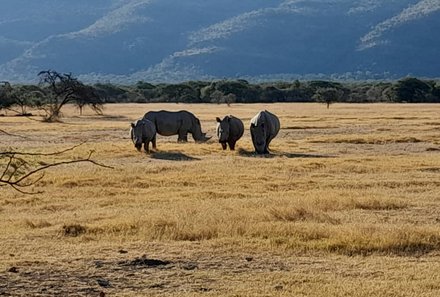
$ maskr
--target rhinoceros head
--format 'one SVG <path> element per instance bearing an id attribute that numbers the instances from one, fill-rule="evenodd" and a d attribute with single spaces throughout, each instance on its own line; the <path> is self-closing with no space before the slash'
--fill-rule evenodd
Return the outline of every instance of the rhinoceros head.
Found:
<path id="1" fill-rule="evenodd" d="M 192 135 L 195 141 L 198 142 L 205 142 L 212 138 L 213 137 L 208 137 L 205 135 L 207 134 L 202 132 L 201 127 L 200 120 L 197 118 L 195 118 L 192 129 Z"/>
<path id="2" fill-rule="evenodd" d="M 226 143 L 229 137 L 230 125 L 230 118 L 231 117 L 225 116 L 222 121 L 219 117 L 216 118 L 217 124 L 216 130 L 218 138 L 220 143 Z"/>
<path id="3" fill-rule="evenodd" d="M 258 154 L 263 154 L 267 153 L 266 140 L 266 133 L 265 124 L 264 122 L 262 123 L 258 123 L 258 125 L 253 124 L 252 123 L 250 128 L 251 132 L 252 139 L 255 149 Z"/>
<path id="4" fill-rule="evenodd" d="M 135 121 L 137 122 L 131 123 L 130 134 L 132 140 L 135 147 L 138 151 L 140 151 L 142 147 L 143 129 L 143 122 L 140 120 Z"/>

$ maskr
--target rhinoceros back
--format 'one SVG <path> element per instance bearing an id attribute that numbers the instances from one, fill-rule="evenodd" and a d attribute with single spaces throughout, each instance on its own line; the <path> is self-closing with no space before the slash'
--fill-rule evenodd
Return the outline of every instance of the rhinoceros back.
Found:
<path id="1" fill-rule="evenodd" d="M 143 117 L 151 121 L 155 124 L 156 128 L 158 134 L 165 136 L 169 136 L 178 134 L 178 132 L 182 125 L 183 120 L 181 111 L 174 112 L 162 110 L 160 111 L 153 111 L 147 112 Z"/>
<path id="2" fill-rule="evenodd" d="M 237 140 L 241 138 L 244 133 L 244 127 L 243 122 L 239 119 L 231 115 L 230 118 L 230 136 L 233 140 Z"/>

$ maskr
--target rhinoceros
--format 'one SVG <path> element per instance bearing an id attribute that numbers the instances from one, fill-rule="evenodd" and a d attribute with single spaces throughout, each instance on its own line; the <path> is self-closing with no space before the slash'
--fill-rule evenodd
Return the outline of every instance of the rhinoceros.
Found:
<path id="1" fill-rule="evenodd" d="M 206 133 L 202 133 L 201 127 L 200 120 L 191 113 L 187 111 L 179 111 L 175 112 L 162 110 L 160 111 L 152 111 L 148 112 L 144 115 L 144 119 L 147 119 L 153 122 L 155 125 L 157 133 L 164 136 L 178 135 L 178 142 L 188 142 L 187 134 L 191 132 L 193 139 L 197 142 L 204 142 L 210 139 L 212 137 L 206 137 Z"/>
<path id="2" fill-rule="evenodd" d="M 236 142 L 241 138 L 244 132 L 244 127 L 243 122 L 239 119 L 231 115 L 228 116 L 225 116 L 222 121 L 218 116 L 216 119 L 217 123 L 216 132 L 217 130 L 217 135 L 219 139 L 219 144 L 220 142 L 224 151 L 227 147 L 228 143 L 230 150 L 234 150 Z"/>
<path id="3" fill-rule="evenodd" d="M 156 129 L 154 123 L 147 119 L 140 119 L 131 124 L 130 135 L 136 149 L 140 151 L 142 147 L 142 144 L 144 144 L 144 150 L 148 153 L 150 152 L 149 147 L 149 143 L 152 142 L 153 148 L 156 149 Z"/>
<path id="4" fill-rule="evenodd" d="M 251 123 L 250 130 L 253 143 L 256 153 L 261 154 L 269 154 L 269 145 L 273 138 L 275 138 L 279 131 L 280 127 L 280 122 L 278 117 L 266 110 L 260 112 L 251 119 Z"/>

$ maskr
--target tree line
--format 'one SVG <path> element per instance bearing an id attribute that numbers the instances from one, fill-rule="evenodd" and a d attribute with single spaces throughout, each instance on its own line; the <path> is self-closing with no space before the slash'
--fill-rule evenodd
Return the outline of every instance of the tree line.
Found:
<path id="1" fill-rule="evenodd" d="M 81 114 L 84 107 L 88 106 L 98 113 L 102 111 L 103 104 L 110 103 L 141 103 L 162 102 L 185 103 L 259 103 L 282 102 L 323 102 L 329 107 L 331 103 L 338 102 L 365 103 L 382 102 L 433 103 L 440 103 L 440 80 L 425 80 L 412 77 L 408 77 L 394 82 L 346 82 L 320 81 L 301 81 L 297 80 L 289 82 L 284 81 L 276 82 L 251 83 L 245 80 L 190 81 L 174 84 L 168 84 L 164 83 L 156 84 L 141 81 L 131 85 L 119 85 L 108 83 L 98 83 L 91 85 L 84 84 L 71 74 L 65 74 L 50 70 L 38 73 L 40 81 L 38 85 L 13 85 L 7 82 L 0 82 L 0 109 L 13 111 L 19 114 L 26 115 L 29 108 L 36 108 L 45 111 L 47 121 L 53 121 L 59 118 L 62 107 L 66 104 L 75 104 Z"/>

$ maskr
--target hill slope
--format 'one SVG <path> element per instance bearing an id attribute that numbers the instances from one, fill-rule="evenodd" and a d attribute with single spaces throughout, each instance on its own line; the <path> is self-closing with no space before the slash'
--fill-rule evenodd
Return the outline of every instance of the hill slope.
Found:
<path id="1" fill-rule="evenodd" d="M 131 0 L 65 1 L 41 0 L 37 2 L 30 0 L 4 0 L 0 16 L 0 80 L 23 81 L 35 80 L 37 71 L 49 68 L 73 73 L 86 80 L 134 81 L 138 80 L 167 81 L 223 77 L 266 78 L 289 77 L 339 77 L 354 78 L 377 77 L 397 77 L 410 74 L 419 76 L 440 77 L 438 57 L 440 42 L 434 33 L 440 30 L 440 0 L 364 0 L 360 1 L 338 0 L 311 0 L 269 1 L 259 0 L 225 1 Z"/>

